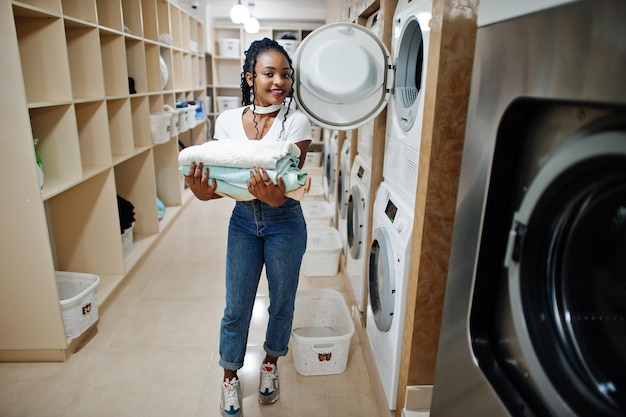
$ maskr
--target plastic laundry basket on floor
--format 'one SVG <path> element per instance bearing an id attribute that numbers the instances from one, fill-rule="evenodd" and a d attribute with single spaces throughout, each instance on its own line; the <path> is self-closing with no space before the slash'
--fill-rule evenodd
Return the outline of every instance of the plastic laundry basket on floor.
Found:
<path id="1" fill-rule="evenodd" d="M 336 228 L 332 227 L 309 227 L 307 231 L 307 247 L 302 262 L 301 270 L 304 275 L 311 277 L 335 276 L 339 270 L 339 264 L 342 246 L 341 236 Z"/>
<path id="2" fill-rule="evenodd" d="M 306 376 L 336 374 L 342 373 L 346 368 L 349 355 L 351 338 L 354 333 L 354 325 L 345 301 L 341 293 L 331 289 L 310 289 L 297 292 L 292 334 L 292 345 L 295 368 L 298 373 Z"/>

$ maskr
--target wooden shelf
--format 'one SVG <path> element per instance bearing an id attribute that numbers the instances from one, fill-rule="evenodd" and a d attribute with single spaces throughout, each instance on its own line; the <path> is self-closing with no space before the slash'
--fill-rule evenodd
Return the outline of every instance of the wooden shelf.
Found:
<path id="1" fill-rule="evenodd" d="M 97 274 L 101 279 L 98 295 L 101 306 L 106 307 L 123 283 L 188 200 L 178 168 L 178 141 L 176 137 L 155 146 L 151 136 L 150 112 L 163 112 L 164 103 L 174 107 L 177 101 L 204 100 L 206 77 L 204 50 L 203 24 L 173 3 L 161 0 L 24 0 L 0 2 L 0 29 L 6 62 L 0 82 L 0 91 L 12 101 L 0 114 L 6 133 L 11 139 L 0 144 L 4 156 L 2 185 L 5 195 L 15 209 L 5 207 L 3 219 L 3 246 L 11 259 L 6 266 L 12 273 L 11 279 L 0 278 L 0 330 L 4 336 L 0 342 L 0 361 L 31 361 L 66 360 L 81 343 L 81 338 L 71 341 L 65 337 L 55 277 L 56 270 Z M 117 203 L 117 194 L 134 204 L 136 218 L 133 234 L 133 250 L 124 257 Z M 35 162 L 34 137 L 43 164 L 44 182 L 40 188 Z M 162 89 L 159 55 L 165 57 L 169 74 L 168 84 Z M 167 205 L 166 217 L 159 222 L 157 210 L 157 197 Z M 203 120 L 193 130 L 198 137 L 207 131 Z M 174 44 L 160 39 L 159 34 L 173 35 Z M 133 78 L 136 92 L 130 93 L 129 77 Z"/>

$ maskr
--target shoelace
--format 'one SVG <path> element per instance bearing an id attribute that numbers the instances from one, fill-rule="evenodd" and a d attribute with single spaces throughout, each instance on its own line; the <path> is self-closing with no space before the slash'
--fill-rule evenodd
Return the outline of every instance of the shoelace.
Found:
<path id="1" fill-rule="evenodd" d="M 261 385 L 260 392 L 265 393 L 265 392 L 272 393 L 275 389 L 274 385 L 274 381 L 278 381 L 278 376 L 274 368 L 267 366 L 263 366 L 261 370 Z"/>
<path id="2" fill-rule="evenodd" d="M 223 383 L 224 393 L 224 409 L 228 409 L 232 406 L 234 410 L 239 409 L 239 399 L 237 393 L 237 384 L 233 381 L 227 381 Z"/>

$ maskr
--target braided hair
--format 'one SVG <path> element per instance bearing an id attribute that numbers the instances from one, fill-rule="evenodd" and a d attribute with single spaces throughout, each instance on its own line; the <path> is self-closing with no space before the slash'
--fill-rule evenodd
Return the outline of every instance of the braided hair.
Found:
<path id="1" fill-rule="evenodd" d="M 280 138 L 284 132 L 285 121 L 289 112 L 294 92 L 293 87 L 294 81 L 294 71 L 292 61 L 285 49 L 277 42 L 268 38 L 263 39 L 252 42 L 249 48 L 245 53 L 245 59 L 242 70 L 241 77 L 242 105 L 246 106 L 251 105 L 255 106 L 254 101 L 254 95 L 256 74 L 255 69 L 258 55 L 273 50 L 277 51 L 284 55 L 288 62 L 291 70 L 290 78 L 292 82 L 290 90 L 286 96 L 290 99 L 287 103 L 287 108 L 282 123 L 282 128 L 278 138 Z M 245 75 L 248 71 L 252 76 L 252 86 L 248 85 Z M 259 134 L 256 118 L 256 113 L 253 112 L 253 117 L 255 128 Z"/>

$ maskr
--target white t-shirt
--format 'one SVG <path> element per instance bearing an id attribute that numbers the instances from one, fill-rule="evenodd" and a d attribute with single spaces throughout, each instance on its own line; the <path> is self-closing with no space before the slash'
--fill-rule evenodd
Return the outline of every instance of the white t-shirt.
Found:
<path id="1" fill-rule="evenodd" d="M 287 110 L 287 106 L 283 105 L 269 130 L 261 140 L 274 141 L 286 141 L 290 143 L 296 143 L 307 140 L 311 140 L 311 125 L 309 119 L 302 112 L 290 107 L 286 120 L 284 120 Z M 243 112 L 248 106 L 226 110 L 219 115 L 216 122 L 214 138 L 220 140 L 248 140 L 244 128 L 242 120 Z"/>

